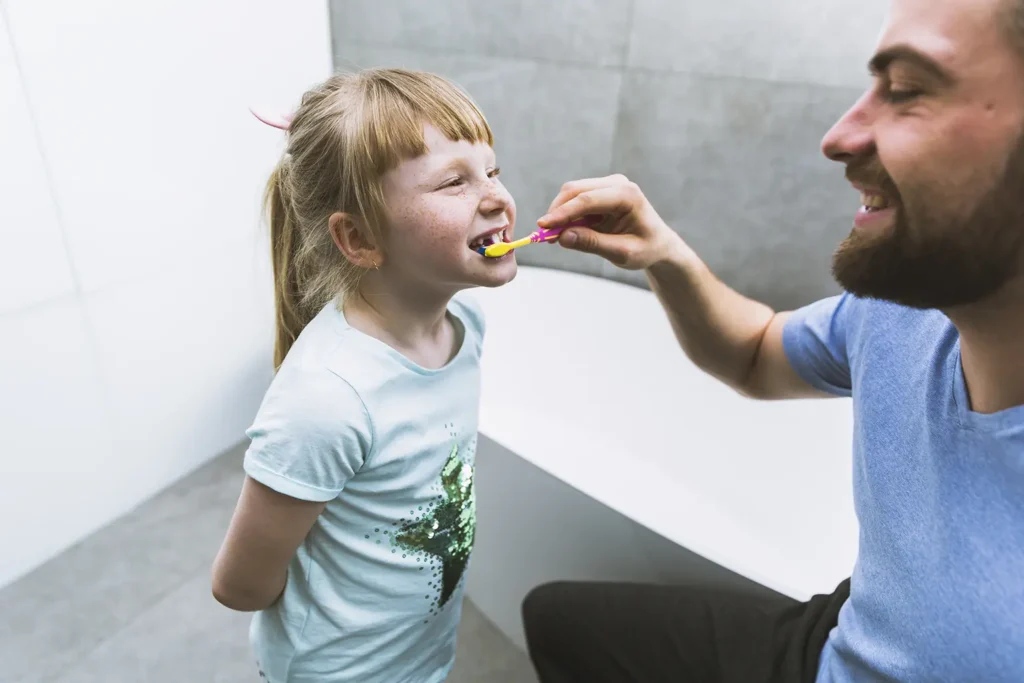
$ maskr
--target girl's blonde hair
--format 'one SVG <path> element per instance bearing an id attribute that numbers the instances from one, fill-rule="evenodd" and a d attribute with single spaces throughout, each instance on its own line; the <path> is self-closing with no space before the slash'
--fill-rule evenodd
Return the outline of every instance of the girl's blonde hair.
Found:
<path id="1" fill-rule="evenodd" d="M 305 93 L 289 127 L 286 151 L 268 180 L 264 202 L 269 217 L 276 311 L 275 369 L 279 367 L 301 331 L 325 304 L 352 291 L 363 271 L 346 260 L 335 244 L 329 230 L 329 217 L 337 211 L 361 218 L 379 241 L 385 215 L 381 178 L 402 161 L 427 152 L 423 125 L 432 124 L 453 141 L 485 142 L 493 147 L 493 134 L 483 114 L 469 96 L 448 80 L 433 74 L 402 69 L 373 69 L 355 73 L 339 73 Z"/>

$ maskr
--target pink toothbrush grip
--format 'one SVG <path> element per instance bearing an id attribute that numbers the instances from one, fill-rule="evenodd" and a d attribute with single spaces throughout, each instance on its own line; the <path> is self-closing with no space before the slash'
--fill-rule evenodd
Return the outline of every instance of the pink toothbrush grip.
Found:
<path id="1" fill-rule="evenodd" d="M 585 217 L 558 227 L 544 229 L 540 229 L 534 233 L 532 241 L 536 242 L 549 241 L 555 240 L 564 230 L 575 227 L 593 227 L 599 224 L 603 220 L 603 216 L 597 215 L 590 215 Z"/>

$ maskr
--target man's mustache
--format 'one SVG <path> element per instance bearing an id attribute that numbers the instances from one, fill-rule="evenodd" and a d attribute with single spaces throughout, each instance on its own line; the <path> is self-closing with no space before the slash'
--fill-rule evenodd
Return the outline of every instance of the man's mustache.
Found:
<path id="1" fill-rule="evenodd" d="M 899 192 L 894 182 L 879 158 L 876 156 L 863 161 L 848 164 L 845 175 L 848 181 L 855 184 L 878 189 L 889 198 L 899 199 Z"/>

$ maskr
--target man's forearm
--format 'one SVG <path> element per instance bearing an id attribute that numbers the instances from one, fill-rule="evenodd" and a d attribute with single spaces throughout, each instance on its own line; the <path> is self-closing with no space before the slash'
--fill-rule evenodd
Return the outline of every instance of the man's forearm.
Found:
<path id="1" fill-rule="evenodd" d="M 647 269 L 646 274 L 653 290 L 661 302 L 670 320 L 679 343 L 692 361 L 706 372 L 744 393 L 749 393 L 751 375 L 762 339 L 775 314 L 770 307 L 742 296 L 721 282 L 688 246 L 679 240 L 674 242 L 665 258 Z"/>

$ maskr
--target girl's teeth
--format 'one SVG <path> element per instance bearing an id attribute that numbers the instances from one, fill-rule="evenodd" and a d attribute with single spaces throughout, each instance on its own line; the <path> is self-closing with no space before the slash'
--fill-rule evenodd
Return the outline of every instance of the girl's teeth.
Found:
<path id="1" fill-rule="evenodd" d="M 476 249 L 489 246 L 504 241 L 504 231 L 492 234 L 474 241 L 470 246 L 471 248 Z"/>

